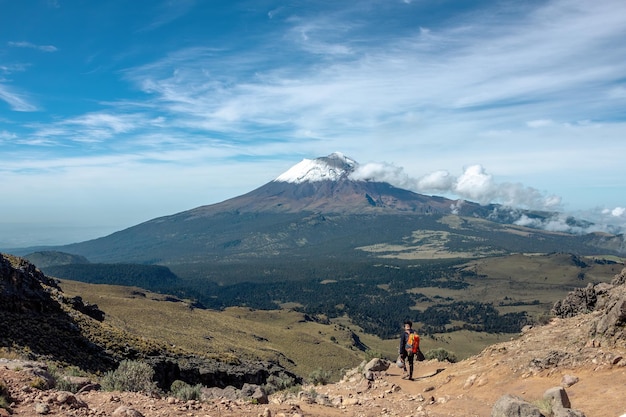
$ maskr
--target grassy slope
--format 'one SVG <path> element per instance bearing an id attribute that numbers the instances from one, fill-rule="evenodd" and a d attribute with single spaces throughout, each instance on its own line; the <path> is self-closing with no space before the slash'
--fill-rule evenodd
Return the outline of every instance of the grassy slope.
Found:
<path id="1" fill-rule="evenodd" d="M 306 321 L 303 314 L 286 309 L 278 311 L 256 311 L 246 308 L 229 308 L 223 311 L 192 309 L 189 302 L 166 301 L 168 297 L 136 288 L 87 284 L 63 279 L 61 286 L 68 296 L 80 295 L 85 301 L 96 304 L 106 312 L 106 323 L 147 339 L 155 339 L 183 349 L 234 360 L 238 357 L 278 360 L 285 367 L 305 377 L 315 369 L 332 370 L 336 377 L 341 369 L 353 367 L 365 357 L 364 353 L 353 347 L 353 332 L 372 351 L 394 360 L 397 350 L 397 340 L 385 340 L 365 334 L 346 317 L 337 319 L 329 324 Z M 584 258 L 589 265 L 583 271 L 572 262 L 572 257 L 566 254 L 540 255 L 520 255 L 499 258 L 487 258 L 467 263 L 465 267 L 478 273 L 478 277 L 470 279 L 471 286 L 463 291 L 440 288 L 416 288 L 412 290 L 433 297 L 450 297 L 457 301 L 471 300 L 494 303 L 501 312 L 527 311 L 534 316 L 545 314 L 556 300 L 561 299 L 574 287 L 584 286 L 589 282 L 607 281 L 623 268 L 622 264 L 605 265 L 591 263 L 589 258 Z M 424 351 L 440 347 L 452 352 L 460 359 L 476 354 L 488 345 L 506 340 L 514 336 L 509 334 L 489 334 L 463 331 L 423 337 L 422 345 Z M 498 306 L 499 301 L 507 304 L 519 302 L 530 303 L 539 299 L 539 304 Z M 419 311 L 428 307 L 426 303 L 415 307 L 415 320 L 419 322 Z"/>
<path id="2" fill-rule="evenodd" d="M 106 323 L 147 339 L 156 339 L 189 351 L 198 352 L 223 359 L 254 358 L 278 360 L 285 367 L 305 377 L 314 370 L 319 369 L 338 371 L 343 368 L 355 367 L 363 358 L 363 353 L 351 347 L 350 330 L 338 325 L 325 325 L 304 320 L 303 314 L 290 311 L 255 311 L 245 308 L 232 308 L 222 311 L 193 309 L 184 301 L 179 302 L 165 301 L 165 296 L 136 288 L 105 285 L 96 285 L 66 280 L 62 280 L 60 285 L 65 293 L 70 296 L 79 295 L 86 301 L 97 305 L 106 312 Z M 337 342 L 331 341 L 332 336 Z"/>

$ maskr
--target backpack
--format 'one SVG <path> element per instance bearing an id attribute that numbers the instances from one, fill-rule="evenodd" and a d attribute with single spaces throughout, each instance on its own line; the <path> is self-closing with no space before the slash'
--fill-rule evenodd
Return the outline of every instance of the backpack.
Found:
<path id="1" fill-rule="evenodd" d="M 413 331 L 413 332 L 409 333 L 408 339 L 405 348 L 408 354 L 414 354 L 418 352 L 420 339 L 418 333 Z"/>

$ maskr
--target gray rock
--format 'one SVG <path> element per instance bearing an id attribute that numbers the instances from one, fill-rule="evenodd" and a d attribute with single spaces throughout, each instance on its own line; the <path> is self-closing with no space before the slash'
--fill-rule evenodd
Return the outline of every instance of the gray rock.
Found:
<path id="1" fill-rule="evenodd" d="M 263 388 L 259 386 L 258 385 L 250 397 L 258 404 L 268 404 L 269 400 L 267 394 Z"/>
<path id="2" fill-rule="evenodd" d="M 583 413 L 579 411 L 571 409 L 571 403 L 567 394 L 563 387 L 554 387 L 547 390 L 544 394 L 544 399 L 550 402 L 552 410 L 553 417 L 585 417 Z"/>
<path id="3" fill-rule="evenodd" d="M 390 366 L 390 361 L 379 358 L 374 358 L 367 363 L 364 368 L 364 372 L 370 371 L 373 372 L 377 372 L 386 371 Z"/>
<path id="4" fill-rule="evenodd" d="M 497 400 L 492 409 L 491 417 L 546 417 L 540 412 L 539 408 L 517 396 L 506 394 Z"/>
<path id="5" fill-rule="evenodd" d="M 132 408 L 125 406 L 120 406 L 112 413 L 112 417 L 144 417 L 143 414 L 136 410 Z"/>
<path id="6" fill-rule="evenodd" d="M 566 374 L 567 375 L 564 375 L 561 381 L 561 385 L 566 388 L 567 388 L 575 384 L 579 381 L 578 377 Z"/>
<path id="7" fill-rule="evenodd" d="M 571 408 L 571 404 L 568 395 L 563 387 L 554 387 L 545 391 L 543 398 L 548 401 L 549 401 L 553 409 Z"/>
<path id="8" fill-rule="evenodd" d="M 37 414 L 44 415 L 48 414 L 50 411 L 50 409 L 48 405 L 44 403 L 36 403 L 34 406 L 35 411 Z"/>
<path id="9" fill-rule="evenodd" d="M 595 308 L 597 300 L 597 295 L 595 290 L 593 284 L 589 283 L 586 288 L 578 288 L 568 294 L 564 300 L 557 301 L 553 307 L 552 312 L 557 316 L 562 318 L 573 317 L 577 315 L 587 313 L 593 311 Z"/>

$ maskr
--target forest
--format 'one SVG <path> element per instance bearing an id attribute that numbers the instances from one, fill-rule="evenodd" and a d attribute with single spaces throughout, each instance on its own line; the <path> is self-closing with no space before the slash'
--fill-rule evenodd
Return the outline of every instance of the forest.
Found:
<path id="1" fill-rule="evenodd" d="M 436 297 L 430 298 L 419 292 L 419 288 L 428 287 L 462 289 L 468 286 L 466 279 L 474 274 L 458 267 L 458 261 L 397 262 L 392 265 L 373 263 L 369 260 L 314 262 L 292 260 L 282 263 L 256 262 L 216 265 L 211 273 L 219 282 L 208 282 L 204 279 L 181 280 L 166 267 L 128 264 L 73 264 L 46 268 L 45 272 L 53 276 L 86 282 L 138 286 L 154 291 L 190 298 L 196 301 L 196 305 L 218 310 L 233 306 L 245 306 L 255 309 L 276 309 L 286 305 L 317 320 L 326 320 L 346 315 L 365 331 L 383 338 L 394 338 L 400 325 L 406 318 L 414 321 L 422 333 L 429 334 L 468 329 L 477 331 L 511 333 L 518 332 L 528 321 L 525 313 L 500 314 L 493 304 L 478 302 L 459 302 L 448 298 Z"/>

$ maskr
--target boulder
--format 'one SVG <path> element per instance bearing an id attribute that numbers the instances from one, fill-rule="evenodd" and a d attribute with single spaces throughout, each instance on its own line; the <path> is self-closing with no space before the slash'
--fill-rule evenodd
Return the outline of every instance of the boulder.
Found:
<path id="1" fill-rule="evenodd" d="M 545 417 L 541 412 L 538 407 L 514 395 L 506 394 L 497 400 L 492 409 L 491 417 Z"/>

